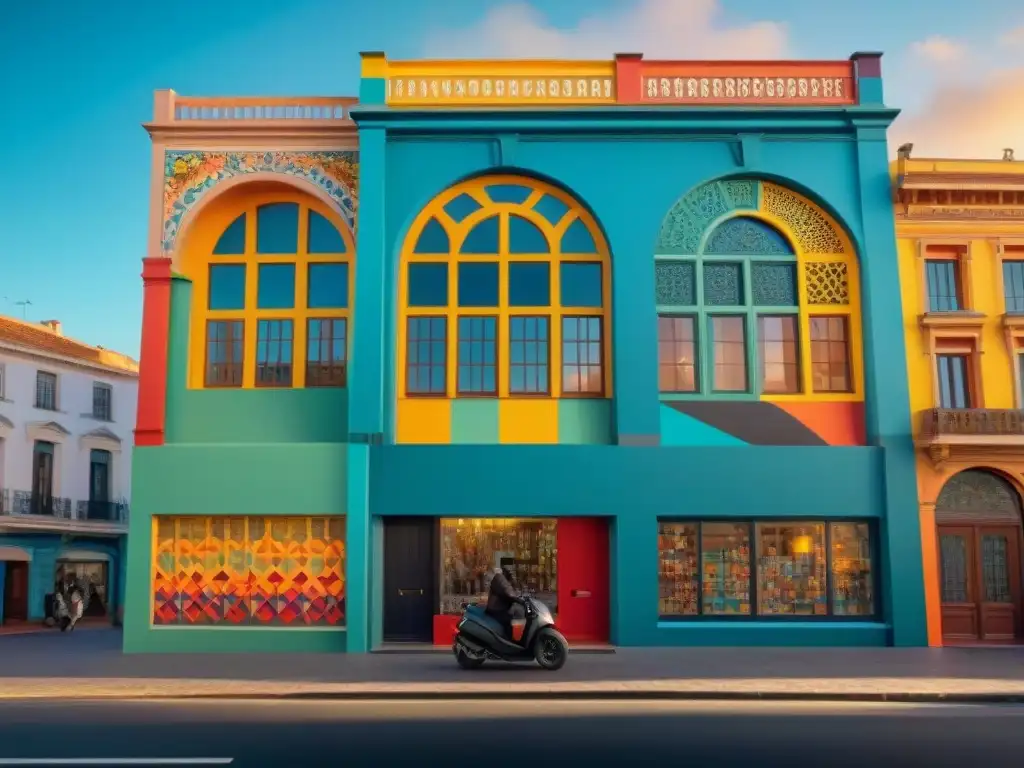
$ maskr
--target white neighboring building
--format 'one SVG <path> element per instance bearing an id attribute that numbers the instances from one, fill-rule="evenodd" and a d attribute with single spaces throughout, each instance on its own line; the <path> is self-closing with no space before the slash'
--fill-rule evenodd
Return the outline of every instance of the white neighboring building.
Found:
<path id="1" fill-rule="evenodd" d="M 123 598 L 123 559 L 130 494 L 132 446 L 137 404 L 138 364 L 126 356 L 64 337 L 60 322 L 29 323 L 0 315 L 0 613 L 0 622 L 41 620 L 45 615 L 45 598 L 62 572 L 72 571 L 93 581 L 104 614 L 116 616 Z"/>

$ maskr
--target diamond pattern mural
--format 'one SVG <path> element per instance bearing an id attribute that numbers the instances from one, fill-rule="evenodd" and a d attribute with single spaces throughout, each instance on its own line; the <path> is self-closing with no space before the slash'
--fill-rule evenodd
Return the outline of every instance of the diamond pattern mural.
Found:
<path id="1" fill-rule="evenodd" d="M 345 572 L 344 517 L 273 517 L 154 517 L 153 623 L 157 625 L 343 626 L 345 617 Z"/>

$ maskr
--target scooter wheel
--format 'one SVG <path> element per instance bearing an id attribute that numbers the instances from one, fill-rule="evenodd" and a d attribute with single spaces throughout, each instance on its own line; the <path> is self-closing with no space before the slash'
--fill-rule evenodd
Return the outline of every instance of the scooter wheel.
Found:
<path id="1" fill-rule="evenodd" d="M 539 632 L 534 645 L 534 655 L 537 662 L 543 669 L 550 671 L 556 671 L 562 667 L 567 660 L 569 649 L 568 643 L 564 636 L 552 627 L 545 627 Z"/>
<path id="2" fill-rule="evenodd" d="M 457 646 L 454 650 L 454 654 L 457 662 L 460 667 L 468 670 L 477 669 L 484 664 L 484 659 L 472 657 L 464 650 Z"/>

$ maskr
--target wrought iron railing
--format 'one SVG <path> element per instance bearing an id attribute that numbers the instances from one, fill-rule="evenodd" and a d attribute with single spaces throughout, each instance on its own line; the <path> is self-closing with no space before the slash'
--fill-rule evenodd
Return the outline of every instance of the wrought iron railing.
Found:
<path id="1" fill-rule="evenodd" d="M 937 408 L 925 411 L 922 415 L 921 431 L 922 435 L 934 438 L 948 436 L 965 436 L 1024 437 L 1024 410 L 1010 409 L 951 409 Z"/>
<path id="2" fill-rule="evenodd" d="M 84 500 L 75 503 L 68 497 L 43 497 L 28 491 L 9 489 L 0 489 L 0 515 L 19 516 L 51 517 L 63 520 L 122 523 L 127 521 L 130 507 L 125 500 L 100 502 Z"/>
<path id="3" fill-rule="evenodd" d="M 127 521 L 128 506 L 125 502 L 105 501 L 79 500 L 76 506 L 76 519 L 84 521 L 119 522 Z"/>

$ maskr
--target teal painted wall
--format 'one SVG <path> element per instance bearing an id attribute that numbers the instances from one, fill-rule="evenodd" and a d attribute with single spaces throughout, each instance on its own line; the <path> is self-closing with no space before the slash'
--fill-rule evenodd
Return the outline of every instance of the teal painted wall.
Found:
<path id="1" fill-rule="evenodd" d="M 668 446 L 737 446 L 746 445 L 744 441 L 679 411 L 667 406 L 662 405 L 660 409 L 661 422 L 661 444 Z"/>
<path id="2" fill-rule="evenodd" d="M 189 324 L 192 284 L 186 278 L 175 277 L 172 283 L 170 335 L 168 343 L 168 373 L 166 443 L 291 443 L 340 442 L 346 440 L 348 419 L 348 391 L 343 388 L 189 390 L 186 386 L 188 365 Z"/>
<path id="3" fill-rule="evenodd" d="M 563 399 L 558 401 L 558 432 L 559 444 L 598 445 L 609 445 L 615 442 L 613 424 L 613 401 L 605 399 Z"/>
<path id="4" fill-rule="evenodd" d="M 72 535 L 27 533 L 0 535 L 0 546 L 18 547 L 28 553 L 30 558 L 28 571 L 29 579 L 29 621 L 42 621 L 45 617 L 45 595 L 53 592 L 57 562 L 65 552 L 80 550 L 96 551 L 108 557 L 108 612 L 113 619 L 123 607 L 120 576 L 123 565 L 119 541 L 124 541 L 124 536 L 99 537 L 83 535 Z M 0 623 L 2 623 L 2 610 L 0 610 Z M 2 597 L 0 597 L 0 609 L 2 609 Z"/>
<path id="5" fill-rule="evenodd" d="M 314 516 L 346 515 L 348 455 L 345 444 L 314 444 L 284 443 L 275 445 L 214 445 L 198 444 L 135 448 L 133 456 L 133 503 L 128 542 L 128 574 L 124 626 L 124 648 L 125 652 L 188 651 L 328 651 L 345 650 L 346 632 L 335 629 L 302 629 L 217 627 L 208 629 L 151 626 L 151 587 L 152 517 L 161 515 Z M 346 542 L 347 556 L 353 558 L 351 540 Z M 365 562 L 356 561 L 357 566 L 365 567 Z"/>

